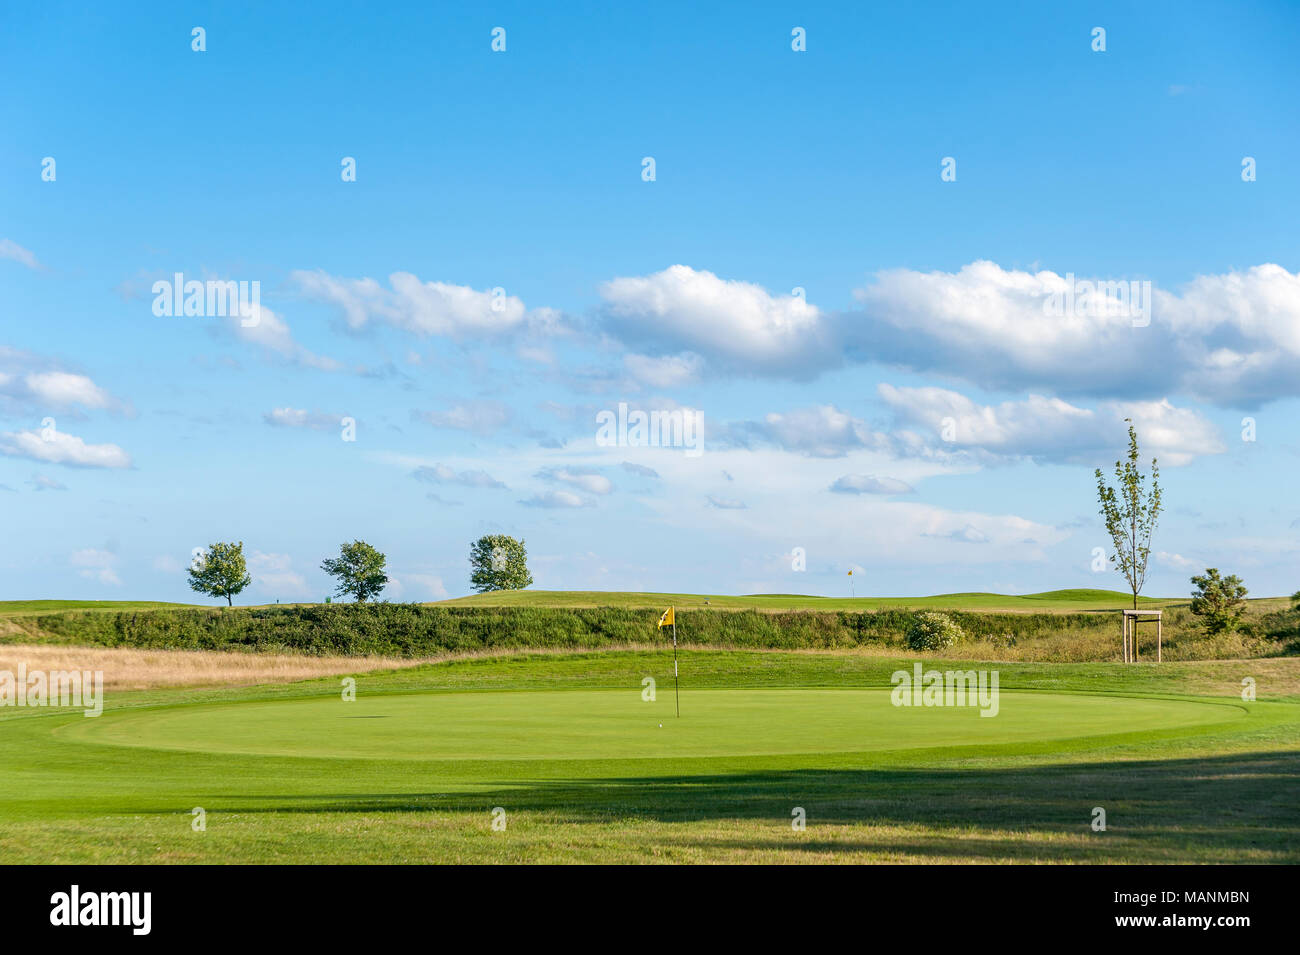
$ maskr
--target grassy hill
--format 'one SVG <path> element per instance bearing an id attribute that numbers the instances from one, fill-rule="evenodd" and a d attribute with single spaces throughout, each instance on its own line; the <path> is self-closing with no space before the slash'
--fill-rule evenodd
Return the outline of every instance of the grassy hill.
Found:
<path id="1" fill-rule="evenodd" d="M 508 607 L 662 609 L 672 605 L 680 609 L 744 610 L 849 612 L 884 609 L 930 609 L 1041 612 L 1070 612 L 1115 610 L 1132 606 L 1131 594 L 1095 589 L 1073 589 L 1018 596 L 979 592 L 943 594 L 923 597 L 828 597 L 792 594 L 721 595 L 586 591 L 504 591 L 468 596 L 441 601 L 436 605 L 492 607 Z M 1187 601 L 1142 597 L 1139 605 L 1144 608 L 1157 608 Z"/>
<path id="2" fill-rule="evenodd" d="M 68 611 L 115 611 L 124 612 L 142 610 L 192 608 L 199 605 L 154 601 L 55 600 L 22 600 L 20 601 L 0 601 L 0 617 L 7 617 L 53 613 Z"/>
<path id="3" fill-rule="evenodd" d="M 581 609 L 602 608 L 661 610 L 671 605 L 683 610 L 692 609 L 843 612 L 858 612 L 883 609 L 932 609 L 1013 612 L 1078 612 L 1116 610 L 1131 606 L 1131 595 L 1122 592 L 1096 589 L 1071 589 L 1024 595 L 1008 595 L 982 592 L 954 593 L 920 597 L 875 597 L 847 598 L 794 594 L 766 594 L 738 595 L 599 591 L 506 591 L 465 596 L 426 604 L 432 606 Z M 168 609 L 205 609 L 218 607 L 216 603 L 193 604 L 155 601 L 48 600 L 0 601 L 0 618 L 78 611 L 129 612 Z M 1186 599 L 1141 597 L 1140 607 L 1155 608 L 1186 604 Z M 244 605 L 244 610 L 260 606 L 314 606 L 314 604 L 287 604 L 273 605 Z"/>

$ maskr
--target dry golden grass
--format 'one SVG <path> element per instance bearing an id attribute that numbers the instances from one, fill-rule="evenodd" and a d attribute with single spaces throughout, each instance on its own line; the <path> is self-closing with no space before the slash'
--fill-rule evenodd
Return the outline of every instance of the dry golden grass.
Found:
<path id="1" fill-rule="evenodd" d="M 429 661 L 380 657 L 324 657 L 208 651 L 151 650 L 18 644 L 0 644 L 0 670 L 15 671 L 21 662 L 30 670 L 97 670 L 103 672 L 105 689 L 132 690 L 174 687 L 236 686 L 289 682 L 333 675 L 342 675 L 415 666 Z"/>

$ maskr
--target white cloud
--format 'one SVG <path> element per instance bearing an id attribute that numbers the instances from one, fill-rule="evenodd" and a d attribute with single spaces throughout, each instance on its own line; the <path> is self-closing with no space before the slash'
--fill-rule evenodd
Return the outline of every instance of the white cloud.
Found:
<path id="1" fill-rule="evenodd" d="M 705 362 L 699 355 L 688 352 L 673 356 L 653 357 L 631 353 L 624 356 L 624 367 L 633 378 L 640 383 L 659 388 L 668 388 L 679 387 L 695 382 L 699 377 Z"/>
<path id="2" fill-rule="evenodd" d="M 924 429 L 920 434 L 899 437 L 899 451 L 914 443 L 933 451 L 979 451 L 982 459 L 1025 457 L 1043 461 L 1078 463 L 1093 466 L 1107 463 L 1127 447 L 1127 417 L 1132 419 L 1145 455 L 1153 455 L 1169 465 L 1185 465 L 1198 456 L 1225 452 L 1225 447 L 1215 427 L 1199 413 L 1162 401 L 1104 402 L 1095 410 L 1078 407 L 1056 398 L 1033 395 L 1022 401 L 1008 401 L 995 405 L 980 405 L 960 393 L 940 388 L 899 388 L 882 382 L 878 387 L 879 396 L 892 408 L 900 422 Z M 951 440 L 943 438 L 949 429 Z"/>
<path id="3" fill-rule="evenodd" d="M 122 583 L 115 571 L 117 556 L 110 551 L 86 548 L 74 552 L 69 559 L 70 566 L 78 569 L 79 575 L 87 579 L 97 580 L 101 583 L 118 587 Z"/>
<path id="4" fill-rule="evenodd" d="M 315 354 L 296 341 L 287 322 L 268 307 L 258 304 L 251 306 L 247 314 L 227 316 L 220 326 L 227 334 L 295 364 L 327 371 L 337 371 L 343 366 L 334 359 Z"/>
<path id="5" fill-rule="evenodd" d="M 320 431 L 329 431 L 341 428 L 342 416 L 309 411 L 287 407 L 277 408 L 263 415 L 264 421 L 269 425 L 281 427 L 303 428 Z"/>
<path id="6" fill-rule="evenodd" d="M 41 269 L 41 265 L 33 253 L 7 238 L 0 240 L 0 259 L 7 259 L 15 261 L 31 269 Z"/>
<path id="7" fill-rule="evenodd" d="M 25 382 L 29 392 L 34 399 L 61 407 L 79 405 L 89 408 L 101 409 L 114 407 L 115 403 L 111 396 L 86 376 L 58 371 L 32 373 L 26 376 Z"/>
<path id="8" fill-rule="evenodd" d="M 253 551 L 248 560 L 248 567 L 253 580 L 253 585 L 261 592 L 292 599 L 310 595 L 311 591 L 304 577 L 292 569 L 292 558 L 288 554 Z"/>
<path id="9" fill-rule="evenodd" d="M 167 554 L 155 556 L 152 562 L 153 569 L 161 573 L 170 574 L 178 574 L 185 570 L 185 564 L 173 555 Z"/>
<path id="10" fill-rule="evenodd" d="M 62 370 L 52 360 L 0 345 L 0 399 L 9 399 L 25 408 L 43 410 L 55 410 L 78 407 L 94 410 L 125 411 L 126 406 L 87 376 Z"/>
<path id="11" fill-rule="evenodd" d="M 535 475 L 540 478 L 565 483 L 591 493 L 602 495 L 610 494 L 614 487 L 610 480 L 593 469 L 577 468 L 544 468 Z"/>
<path id="12" fill-rule="evenodd" d="M 372 278 L 351 279 L 334 277 L 321 270 L 292 272 L 291 278 L 306 297 L 338 306 L 350 328 L 358 329 L 376 320 L 416 334 L 464 338 L 490 337 L 525 327 L 544 332 L 552 329 L 558 321 L 558 313 L 548 308 L 529 313 L 521 299 L 515 296 L 435 281 L 424 282 L 409 272 L 395 272 L 390 275 L 388 289 Z"/>
<path id="13" fill-rule="evenodd" d="M 601 313 L 605 330 L 621 341 L 674 354 L 676 358 L 659 360 L 659 374 L 678 375 L 697 368 L 696 355 L 719 369 L 746 374 L 780 376 L 807 379 L 839 363 L 838 353 L 822 312 L 796 295 L 774 295 L 754 283 L 722 279 L 710 272 L 676 265 L 648 276 L 615 278 L 599 287 L 604 303 Z M 650 372 L 653 366 L 633 361 L 628 370 Z"/>
<path id="14" fill-rule="evenodd" d="M 1160 551 L 1155 554 L 1156 559 L 1163 564 L 1182 570 L 1203 569 L 1205 565 L 1193 559 L 1187 558 L 1180 554 L 1170 552 Z"/>
<path id="15" fill-rule="evenodd" d="M 781 413 L 768 413 L 761 422 L 744 422 L 727 425 L 719 432 L 719 443 L 750 447 L 760 443 L 815 457 L 841 457 L 851 451 L 866 449 L 882 450 L 888 447 L 888 438 L 868 427 L 865 422 L 831 405 L 824 405 Z"/>
<path id="16" fill-rule="evenodd" d="M 988 543 L 990 539 L 986 533 L 972 524 L 968 524 L 963 527 L 945 533 L 928 535 L 965 543 Z"/>
<path id="17" fill-rule="evenodd" d="M 56 430 L 47 432 L 28 431 L 0 433 L 0 453 L 8 455 L 74 467 L 97 468 L 131 468 L 131 457 L 121 448 L 114 444 L 89 445 L 82 438 Z"/>
<path id="18" fill-rule="evenodd" d="M 397 580 L 403 595 L 407 587 L 416 588 L 426 596 L 434 600 L 446 599 L 449 595 L 442 578 L 436 575 L 412 573 L 406 573 L 398 575 L 390 575 L 390 581 Z"/>
<path id="19" fill-rule="evenodd" d="M 1134 328 L 1134 318 L 1093 309 L 1050 315 L 1044 304 L 1066 288 L 1066 279 L 1054 272 L 1007 270 L 992 262 L 978 260 L 953 273 L 892 270 L 877 273 L 874 283 L 855 292 L 864 312 L 843 323 L 846 343 L 857 359 L 880 361 L 961 378 L 984 387 L 1013 390 L 1042 389 L 1061 394 L 1150 397 L 1182 392 L 1229 406 L 1248 406 L 1275 398 L 1300 394 L 1300 277 L 1275 264 L 1195 278 L 1178 295 L 1153 287 L 1149 325 Z"/>

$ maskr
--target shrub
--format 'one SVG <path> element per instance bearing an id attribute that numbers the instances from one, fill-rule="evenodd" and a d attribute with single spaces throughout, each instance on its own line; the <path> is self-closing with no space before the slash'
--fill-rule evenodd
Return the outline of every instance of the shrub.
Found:
<path id="1" fill-rule="evenodd" d="M 914 650 L 932 650 L 948 648 L 965 639 L 965 635 L 961 628 L 946 614 L 934 612 L 922 612 L 917 614 L 907 636 L 908 646 Z"/>
<path id="2" fill-rule="evenodd" d="M 1191 581 L 1196 587 L 1190 607 L 1192 613 L 1204 618 L 1207 633 L 1211 635 L 1235 631 L 1246 608 L 1245 598 L 1248 592 L 1237 575 L 1222 577 L 1217 568 L 1208 568 L 1205 574 L 1191 577 Z"/>

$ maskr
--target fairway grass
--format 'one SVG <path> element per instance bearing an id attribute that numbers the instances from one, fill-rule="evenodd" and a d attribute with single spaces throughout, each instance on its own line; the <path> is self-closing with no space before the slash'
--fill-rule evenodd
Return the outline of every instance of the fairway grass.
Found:
<path id="1" fill-rule="evenodd" d="M 1294 660 L 1170 666 L 1002 664 L 999 715 L 983 719 L 976 708 L 896 708 L 888 702 L 889 674 L 912 661 L 829 653 L 687 651 L 683 656 L 682 718 L 674 718 L 671 658 L 660 651 L 480 657 L 357 677 L 357 702 L 343 702 L 339 678 L 229 689 L 161 689 L 111 694 L 99 719 L 68 710 L 0 709 L 0 853 L 15 862 L 648 862 L 652 861 L 1101 862 L 1300 862 L 1300 709 Z M 1239 700 L 1241 677 L 1259 679 L 1259 702 Z M 1089 827 L 1096 806 L 1107 811 L 1106 833 Z M 640 697 L 646 675 L 658 681 L 655 702 Z M 806 831 L 790 827 L 796 806 L 807 813 Z M 195 807 L 206 812 L 206 832 L 191 829 Z M 505 831 L 491 829 L 495 808 L 505 812 Z"/>

